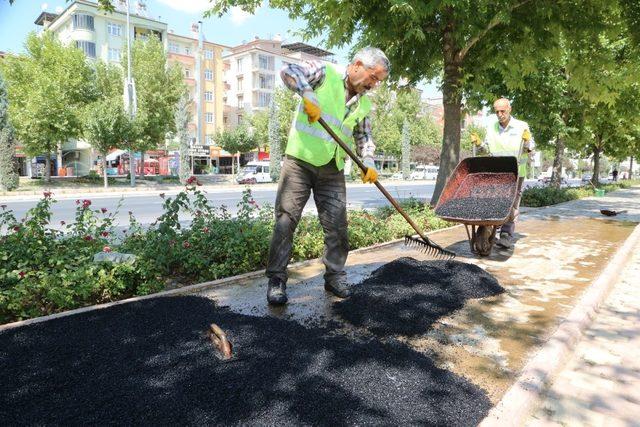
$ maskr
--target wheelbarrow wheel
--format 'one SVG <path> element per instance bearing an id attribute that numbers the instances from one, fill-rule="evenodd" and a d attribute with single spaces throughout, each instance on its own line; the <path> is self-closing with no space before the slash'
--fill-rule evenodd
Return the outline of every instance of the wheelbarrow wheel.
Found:
<path id="1" fill-rule="evenodd" d="M 478 226 L 474 238 L 473 245 L 476 253 L 477 253 L 481 256 L 486 256 L 490 255 L 493 246 L 494 240 L 494 232 L 493 227 L 489 226 Z"/>

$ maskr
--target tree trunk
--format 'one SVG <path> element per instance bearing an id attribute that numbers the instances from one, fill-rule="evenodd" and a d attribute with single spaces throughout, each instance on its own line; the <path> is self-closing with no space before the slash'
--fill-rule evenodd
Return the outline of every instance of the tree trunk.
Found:
<path id="1" fill-rule="evenodd" d="M 562 169 L 564 153 L 565 145 L 563 140 L 558 136 L 556 140 L 555 149 L 555 154 L 553 164 L 551 180 L 551 185 L 559 189 L 562 179 Z"/>
<path id="2" fill-rule="evenodd" d="M 433 196 L 430 202 L 432 206 L 436 205 L 447 179 L 459 161 L 460 153 L 461 118 L 461 93 L 460 89 L 461 73 L 461 64 L 456 60 L 457 52 L 454 47 L 453 30 L 453 24 L 449 23 L 445 29 L 443 35 L 444 74 L 443 93 L 444 121 L 443 141 L 440 158 L 440 165 Z"/>
<path id="3" fill-rule="evenodd" d="M 102 164 L 104 183 L 104 188 L 107 188 L 108 186 L 107 164 L 106 155 L 108 153 L 104 152 L 102 154 Z"/>
<path id="4" fill-rule="evenodd" d="M 141 168 L 141 179 L 144 179 L 145 175 L 145 152 L 144 149 L 141 153 L 141 163 L 142 161 Z"/>
<path id="5" fill-rule="evenodd" d="M 51 180 L 51 155 L 50 151 L 47 151 L 45 155 L 45 182 L 50 184 Z"/>
<path id="6" fill-rule="evenodd" d="M 593 147 L 593 174 L 591 180 L 593 186 L 598 187 L 599 185 L 600 160 L 600 156 L 601 150 L 598 145 Z M 598 142 L 600 142 L 599 139 Z"/>

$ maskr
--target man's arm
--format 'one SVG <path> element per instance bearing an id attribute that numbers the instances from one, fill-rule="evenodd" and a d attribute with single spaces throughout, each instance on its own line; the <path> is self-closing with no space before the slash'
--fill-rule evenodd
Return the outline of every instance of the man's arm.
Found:
<path id="1" fill-rule="evenodd" d="M 353 130 L 353 135 L 356 145 L 356 151 L 359 156 L 367 167 L 375 168 L 374 157 L 375 149 L 376 147 L 372 137 L 371 128 L 371 120 L 366 116 L 365 118 L 357 122 Z"/>
<path id="2" fill-rule="evenodd" d="M 307 92 L 312 91 L 324 81 L 325 75 L 325 65 L 317 61 L 310 61 L 303 64 L 289 64 L 284 66 L 280 72 L 281 77 L 286 87 L 302 96 Z"/>

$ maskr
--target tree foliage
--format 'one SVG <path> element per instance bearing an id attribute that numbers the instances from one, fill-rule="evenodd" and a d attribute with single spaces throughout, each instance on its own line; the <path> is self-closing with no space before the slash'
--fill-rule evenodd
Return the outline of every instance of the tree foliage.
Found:
<path id="1" fill-rule="evenodd" d="M 65 46 L 51 34 L 46 32 L 40 36 L 32 33 L 27 37 L 25 45 L 26 54 L 6 57 L 2 65 L 2 71 L 7 82 L 9 98 L 9 115 L 18 139 L 28 155 L 34 156 L 44 154 L 46 158 L 45 179 L 50 181 L 50 155 L 58 145 L 81 134 L 81 113 L 85 104 L 96 97 L 91 82 L 93 71 L 86 62 L 84 54 L 74 47 Z"/>
<path id="2" fill-rule="evenodd" d="M 563 29 L 574 41 L 593 37 L 607 30 L 611 21 L 628 2 L 604 0 L 485 0 L 472 1 L 434 0 L 390 0 L 374 1 L 356 0 L 337 4 L 332 0 L 270 0 L 271 7 L 287 10 L 292 17 L 303 18 L 308 24 L 303 34 L 310 37 L 323 37 L 328 47 L 341 46 L 356 41 L 356 47 L 371 44 L 382 48 L 390 58 L 395 78 L 406 77 L 413 83 L 424 79 L 441 78 L 445 121 L 440 161 L 440 168 L 432 203 L 437 201 L 446 179 L 457 163 L 460 155 L 460 124 L 463 96 L 470 91 L 476 91 L 481 88 L 472 86 L 473 76 L 484 74 L 487 69 L 500 65 L 505 69 L 505 79 L 510 86 L 518 86 L 524 76 L 535 72 L 537 62 L 558 44 L 558 33 Z M 224 14 L 236 5 L 251 13 L 262 4 L 262 0 L 219 0 L 207 14 Z M 636 12 L 629 20 L 637 23 Z"/>
<path id="3" fill-rule="evenodd" d="M 9 122 L 7 94 L 5 83 L 0 73 L 0 188 L 10 191 L 18 187 L 19 179 L 17 174 L 14 169 L 13 158 L 15 154 L 15 141 L 13 128 Z"/>
<path id="4" fill-rule="evenodd" d="M 175 113 L 179 99 L 185 89 L 181 69 L 175 64 L 169 64 L 163 44 L 155 37 L 149 37 L 145 39 L 136 39 L 132 46 L 132 76 L 136 84 L 137 104 L 136 124 L 139 131 L 132 145 L 134 150 L 139 151 L 153 150 L 165 142 L 166 135 L 175 131 Z M 123 58 L 123 65 L 127 61 L 126 52 Z"/>

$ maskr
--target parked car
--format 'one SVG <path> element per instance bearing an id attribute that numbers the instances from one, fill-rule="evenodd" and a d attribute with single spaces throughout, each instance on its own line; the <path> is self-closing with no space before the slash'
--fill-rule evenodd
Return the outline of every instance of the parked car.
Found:
<path id="1" fill-rule="evenodd" d="M 428 165 L 417 165 L 415 170 L 411 172 L 410 178 L 420 180 L 435 180 L 438 174 L 439 168 L 438 166 Z"/>
<path id="2" fill-rule="evenodd" d="M 545 185 L 550 183 L 551 181 L 551 177 L 549 176 L 543 176 L 538 179 L 538 181 Z M 565 176 L 561 177 L 561 185 L 568 185 L 568 182 Z"/>
<path id="3" fill-rule="evenodd" d="M 403 174 L 400 170 L 399 172 L 395 172 L 395 173 L 391 175 L 390 179 L 395 180 L 402 180 L 403 178 Z"/>
<path id="4" fill-rule="evenodd" d="M 592 178 L 592 174 L 584 174 L 581 179 L 581 182 L 584 184 L 588 183 Z"/>
<path id="5" fill-rule="evenodd" d="M 248 162 L 246 166 L 242 168 L 237 178 L 237 182 L 240 184 L 254 184 L 259 183 L 272 182 L 270 174 L 269 166 L 270 162 L 266 161 L 256 161 L 252 162 Z"/>

